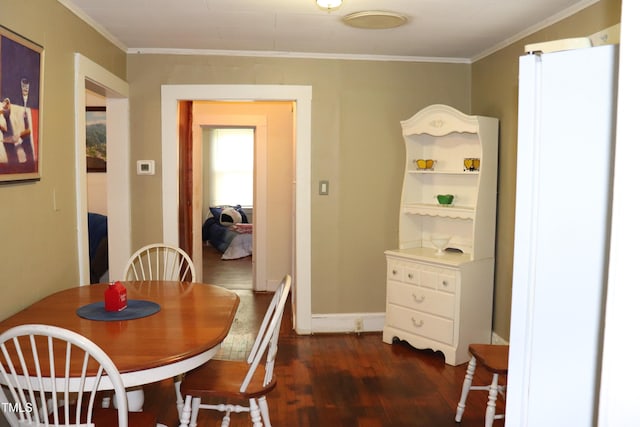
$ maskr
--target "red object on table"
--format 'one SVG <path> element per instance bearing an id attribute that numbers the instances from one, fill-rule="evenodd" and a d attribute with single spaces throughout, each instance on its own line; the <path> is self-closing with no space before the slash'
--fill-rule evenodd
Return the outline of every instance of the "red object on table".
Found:
<path id="1" fill-rule="evenodd" d="M 127 306 L 127 293 L 126 288 L 122 285 L 120 281 L 115 282 L 110 284 L 104 294 L 105 306 L 105 310 L 109 312 L 115 312 L 124 310 Z"/>

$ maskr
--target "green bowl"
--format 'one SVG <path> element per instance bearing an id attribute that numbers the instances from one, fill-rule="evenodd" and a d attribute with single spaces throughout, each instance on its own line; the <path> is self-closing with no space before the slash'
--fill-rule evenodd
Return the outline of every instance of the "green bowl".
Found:
<path id="1" fill-rule="evenodd" d="M 454 195 L 448 194 L 439 194 L 438 196 L 437 194 L 437 199 L 440 205 L 450 205 L 452 202 L 454 198 Z"/>

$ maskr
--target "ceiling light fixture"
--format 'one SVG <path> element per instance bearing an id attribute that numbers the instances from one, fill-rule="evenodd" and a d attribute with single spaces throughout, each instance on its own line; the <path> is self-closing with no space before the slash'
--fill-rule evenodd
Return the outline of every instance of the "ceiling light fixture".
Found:
<path id="1" fill-rule="evenodd" d="M 398 13 L 386 11 L 363 11 L 350 14 L 343 17 L 342 20 L 345 24 L 354 27 L 364 29 L 386 29 L 398 27 L 407 23 L 407 17 Z"/>
<path id="2" fill-rule="evenodd" d="M 321 8 L 326 10 L 330 12 L 331 10 L 336 9 L 341 6 L 342 2 L 342 0 L 316 0 L 317 5 Z"/>

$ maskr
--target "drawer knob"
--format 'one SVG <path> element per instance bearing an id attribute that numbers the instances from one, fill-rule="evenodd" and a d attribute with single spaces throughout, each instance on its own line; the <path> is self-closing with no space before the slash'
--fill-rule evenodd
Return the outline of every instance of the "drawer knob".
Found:
<path id="1" fill-rule="evenodd" d="M 424 323 L 424 321 L 422 320 L 417 321 L 416 319 L 412 317 L 411 319 L 414 326 L 415 327 L 422 327 Z"/>
<path id="2" fill-rule="evenodd" d="M 409 279 L 413 279 L 413 277 L 414 277 L 412 273 L 409 273 L 408 276 Z"/>
<path id="3" fill-rule="evenodd" d="M 442 283 L 444 287 L 447 287 L 448 285 L 448 281 L 444 280 L 443 279 Z"/>
<path id="4" fill-rule="evenodd" d="M 398 271 L 397 273 L 397 270 L 393 269 L 392 271 L 392 275 L 395 275 L 393 276 L 397 275 Z"/>
<path id="5" fill-rule="evenodd" d="M 425 296 L 423 295 L 419 298 L 415 295 L 417 294 L 412 294 L 413 298 L 416 303 L 421 303 L 425 300 Z"/>

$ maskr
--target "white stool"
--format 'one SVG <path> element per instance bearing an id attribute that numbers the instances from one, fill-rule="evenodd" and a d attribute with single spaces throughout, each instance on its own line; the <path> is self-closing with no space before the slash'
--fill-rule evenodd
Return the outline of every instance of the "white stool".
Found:
<path id="1" fill-rule="evenodd" d="M 500 419 L 504 418 L 505 414 L 496 415 L 496 402 L 498 393 L 505 398 L 506 385 L 499 385 L 498 380 L 500 375 L 507 375 L 508 371 L 508 363 L 509 345 L 470 344 L 469 351 L 472 356 L 468 366 L 463 384 L 460 400 L 457 406 L 455 421 L 460 422 L 463 414 L 468 393 L 471 390 L 484 390 L 489 391 L 489 394 L 485 417 L 485 427 L 492 427 L 494 419 Z M 493 374 L 491 384 L 484 386 L 472 386 L 473 377 L 477 364 L 484 366 L 487 370 Z"/>

